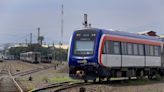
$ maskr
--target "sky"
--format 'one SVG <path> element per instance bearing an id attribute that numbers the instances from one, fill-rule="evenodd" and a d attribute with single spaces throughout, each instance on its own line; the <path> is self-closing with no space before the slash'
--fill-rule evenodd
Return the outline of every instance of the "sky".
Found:
<path id="1" fill-rule="evenodd" d="M 83 14 L 86 13 L 88 14 L 88 19 L 89 23 L 91 23 L 94 28 L 110 29 L 129 32 L 139 32 L 151 30 L 155 31 L 159 34 L 164 34 L 164 1 L 162 0 L 0 0 L 0 44 L 5 43 L 24 43 L 26 38 L 29 42 L 30 33 L 33 33 L 33 42 L 36 42 L 37 34 L 37 28 L 40 27 L 41 31 L 41 35 L 44 35 L 46 44 L 51 44 L 53 43 L 58 44 L 61 39 L 61 4 L 64 3 L 64 32 L 63 43 L 68 44 L 73 31 L 83 28 L 82 21 L 83 23 Z"/>

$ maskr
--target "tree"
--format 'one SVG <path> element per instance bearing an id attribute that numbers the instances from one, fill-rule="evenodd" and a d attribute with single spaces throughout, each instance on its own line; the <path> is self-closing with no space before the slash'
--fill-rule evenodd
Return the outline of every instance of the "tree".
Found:
<path id="1" fill-rule="evenodd" d="M 43 43 L 44 37 L 43 36 L 39 36 L 38 39 L 40 45 L 44 44 Z"/>

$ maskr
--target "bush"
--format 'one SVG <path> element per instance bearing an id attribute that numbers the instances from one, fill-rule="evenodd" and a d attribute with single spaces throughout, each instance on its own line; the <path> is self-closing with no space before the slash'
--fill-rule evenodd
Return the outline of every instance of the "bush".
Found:
<path id="1" fill-rule="evenodd" d="M 154 76 L 154 80 L 160 81 L 162 78 L 159 74 L 157 74 Z"/>

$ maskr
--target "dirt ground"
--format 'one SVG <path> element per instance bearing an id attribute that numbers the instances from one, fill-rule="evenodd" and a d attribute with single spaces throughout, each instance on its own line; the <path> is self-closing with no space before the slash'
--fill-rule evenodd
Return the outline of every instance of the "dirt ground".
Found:
<path id="1" fill-rule="evenodd" d="M 54 78 L 60 78 L 61 81 L 65 80 L 64 78 L 68 77 L 68 67 L 67 62 L 63 63 L 59 64 L 61 63 L 56 64 L 59 66 L 56 66 L 54 63 L 50 64 L 43 64 L 45 63 L 39 64 L 33 64 L 25 62 L 19 61 L 9 61 L 9 63 L 13 66 L 11 66 L 13 70 L 11 71 L 14 73 L 27 71 L 39 68 L 43 68 L 46 66 L 53 66 L 55 65 L 56 67 L 52 67 L 38 72 L 23 76 L 20 76 L 16 78 L 22 86 L 28 90 L 30 90 L 43 87 L 52 83 L 55 83 L 55 81 L 52 81 L 49 79 Z M 119 84 L 120 83 L 116 84 L 117 85 L 111 83 L 107 84 L 98 84 L 83 86 L 84 87 L 86 91 L 84 92 L 164 92 L 164 81 L 158 81 L 160 82 L 151 83 L 132 85 L 127 84 L 129 85 Z M 77 88 L 68 89 L 63 92 L 79 92 L 79 91 L 81 87 L 75 87 Z M 4 63 L 0 63 L 0 68 L 2 68 L 3 64 Z M 31 76 L 32 77 L 32 81 L 29 81 L 29 77 Z M 19 70 L 21 71 L 16 71 Z"/>
<path id="2" fill-rule="evenodd" d="M 164 92 L 164 83 L 156 83 L 154 84 L 139 85 L 123 86 L 124 85 L 115 86 L 108 84 L 110 85 L 95 85 L 83 86 L 83 89 L 84 87 L 86 91 L 84 92 Z M 80 88 L 82 87 L 78 87 L 76 88 L 70 89 L 63 91 L 66 92 L 80 92 Z"/>
<path id="3" fill-rule="evenodd" d="M 56 61 L 55 61 L 52 63 L 48 63 L 32 64 L 27 62 L 23 62 L 18 60 L 10 60 L 8 61 L 6 62 L 11 64 L 10 65 L 10 66 L 12 74 L 18 74 L 23 72 L 30 71 L 37 69 L 42 69 L 43 67 L 43 70 L 39 71 L 39 70 L 36 72 L 22 76 L 16 75 L 15 77 L 16 79 L 23 88 L 29 91 L 30 90 L 43 87 L 44 86 L 48 85 L 52 83 L 54 83 L 54 80 L 53 82 L 49 79 L 53 78 L 58 77 L 62 78 L 63 77 L 68 77 L 68 73 L 63 71 L 68 70 L 67 64 L 66 62 L 62 63 L 60 63 Z M 2 67 L 4 64 L 5 63 L 0 63 L 0 71 Z M 29 77 L 32 77 L 32 81 L 29 81 Z M 47 69 L 45 67 L 51 67 Z"/>

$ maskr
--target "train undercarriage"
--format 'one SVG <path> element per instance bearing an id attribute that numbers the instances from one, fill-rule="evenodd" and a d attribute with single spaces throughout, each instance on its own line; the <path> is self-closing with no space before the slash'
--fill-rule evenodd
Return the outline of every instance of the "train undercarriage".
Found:
<path id="1" fill-rule="evenodd" d="M 70 67 L 69 76 L 72 78 L 77 79 L 81 79 L 85 81 L 86 83 L 89 80 L 93 80 L 93 82 L 96 82 L 96 79 L 99 78 L 99 82 L 100 82 L 105 79 L 108 81 L 110 81 L 110 77 L 111 78 L 114 77 L 112 78 L 127 77 L 129 79 L 133 78 L 131 77 L 136 77 L 138 79 L 144 78 L 153 79 L 157 76 L 156 75 L 160 76 L 164 76 L 164 68 L 158 67 L 125 67 L 109 68 L 101 66 L 80 66 L 78 67 Z"/>

